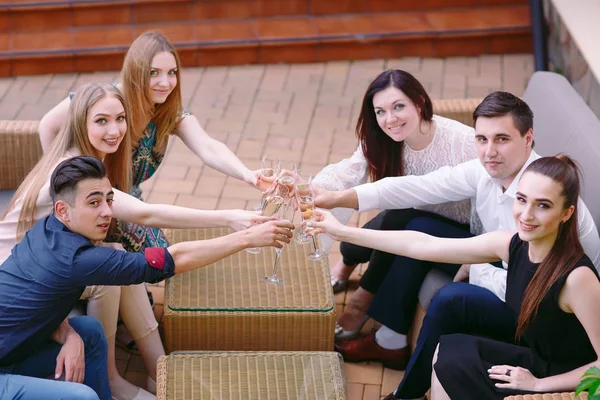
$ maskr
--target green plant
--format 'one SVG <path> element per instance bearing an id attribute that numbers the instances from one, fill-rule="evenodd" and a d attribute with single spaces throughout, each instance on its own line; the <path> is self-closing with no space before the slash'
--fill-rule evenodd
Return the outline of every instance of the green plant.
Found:
<path id="1" fill-rule="evenodd" d="M 583 375 L 579 384 L 576 389 L 575 398 L 582 392 L 587 391 L 588 393 L 588 400 L 600 400 L 600 368 L 594 366 L 589 368 Z"/>

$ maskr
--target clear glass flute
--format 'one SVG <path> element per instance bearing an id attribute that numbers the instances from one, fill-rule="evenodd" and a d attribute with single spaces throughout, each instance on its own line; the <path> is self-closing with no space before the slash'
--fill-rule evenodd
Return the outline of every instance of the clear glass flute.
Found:
<path id="1" fill-rule="evenodd" d="M 296 200 L 299 205 L 300 202 L 299 198 L 302 196 L 311 196 L 310 184 L 313 177 L 309 177 L 308 181 L 301 179 L 296 183 L 295 188 Z M 302 226 L 300 232 L 296 237 L 296 244 L 303 244 L 311 242 L 311 236 L 307 234 L 304 226 Z"/>
<path id="2" fill-rule="evenodd" d="M 269 154 L 265 154 L 261 161 L 261 175 L 266 178 L 274 179 L 279 174 L 281 167 L 281 162 L 278 158 L 273 156 Z"/>
<path id="3" fill-rule="evenodd" d="M 282 185 L 286 185 L 291 190 L 293 189 L 297 174 L 297 164 L 293 161 L 284 161 L 286 160 L 280 162 L 280 175 L 278 179 L 278 183 Z"/>
<path id="4" fill-rule="evenodd" d="M 314 211 L 315 205 L 313 196 L 298 196 L 298 204 L 303 220 L 310 220 L 314 219 Z M 313 248 L 313 252 L 308 255 L 308 260 L 313 261 L 319 261 L 326 257 L 326 254 L 320 250 L 317 240 L 316 236 L 312 235 Z"/>
<path id="5" fill-rule="evenodd" d="M 285 282 L 277 276 L 277 271 L 280 263 L 281 255 L 283 248 L 281 248 L 275 248 L 276 255 L 272 273 L 270 276 L 264 278 L 263 281 L 268 284 L 276 286 L 281 286 Z M 279 219 L 286 220 L 293 223 L 294 212 L 294 208 L 289 200 L 286 203 L 280 206 L 278 215 Z"/>
<path id="6" fill-rule="evenodd" d="M 262 215 L 270 217 L 276 215 L 279 211 L 282 206 L 288 202 L 289 190 L 287 186 L 283 185 L 277 185 L 264 199 L 262 205 Z"/>

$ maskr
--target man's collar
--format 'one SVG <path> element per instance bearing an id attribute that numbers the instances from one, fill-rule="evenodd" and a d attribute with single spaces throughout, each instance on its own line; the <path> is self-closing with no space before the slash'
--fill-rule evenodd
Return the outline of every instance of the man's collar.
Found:
<path id="1" fill-rule="evenodd" d="M 541 157 L 541 156 L 537 154 L 533 149 L 530 155 L 518 173 L 509 186 L 504 192 L 503 194 L 512 198 L 516 198 L 516 194 L 518 183 L 522 174 L 529 165 L 535 160 Z M 492 177 L 492 181 L 501 188 L 503 187 L 500 182 Z"/>
<path id="2" fill-rule="evenodd" d="M 51 213 L 48 218 L 47 222 L 47 226 L 53 229 L 57 230 L 68 231 L 70 232 L 70 229 L 52 213 Z"/>

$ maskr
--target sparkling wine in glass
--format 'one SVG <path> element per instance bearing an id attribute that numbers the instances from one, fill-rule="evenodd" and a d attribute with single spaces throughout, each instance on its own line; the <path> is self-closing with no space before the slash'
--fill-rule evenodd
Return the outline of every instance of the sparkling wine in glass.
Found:
<path id="1" fill-rule="evenodd" d="M 273 191 L 263 199 L 262 208 L 262 215 L 270 217 L 277 214 L 284 203 L 286 203 L 289 194 L 289 190 L 286 186 L 282 185 L 278 185 Z"/>
<path id="2" fill-rule="evenodd" d="M 280 209 L 284 202 L 283 198 L 279 196 L 270 196 L 266 199 L 266 203 L 265 206 L 263 210 L 263 216 L 272 216 L 278 213 L 279 209 Z"/>
<path id="3" fill-rule="evenodd" d="M 262 159 L 261 164 L 261 178 L 259 183 L 261 190 L 265 190 L 271 186 L 278 175 L 279 175 L 281 166 L 281 162 L 278 158 L 273 156 L 269 154 L 265 154 Z"/>
<path id="4" fill-rule="evenodd" d="M 281 161 L 280 168 L 281 166 L 280 175 L 277 182 L 281 185 L 284 185 L 288 187 L 288 189 L 293 190 L 296 179 L 297 171 L 297 166 L 295 162 L 291 161 Z"/>
<path id="5" fill-rule="evenodd" d="M 301 182 L 303 183 L 298 183 L 296 186 L 296 192 L 298 196 L 310 196 L 311 194 L 310 186 L 308 182 Z"/>
<path id="6" fill-rule="evenodd" d="M 307 181 L 301 179 L 299 183 L 296 183 L 295 188 L 296 200 L 299 205 L 300 203 L 300 197 L 313 196 L 310 187 L 310 182 L 312 178 L 311 176 Z M 299 234 L 296 237 L 296 243 L 300 244 L 304 244 L 310 242 L 311 242 L 311 236 L 306 233 L 305 227 L 302 227 Z"/>
<path id="7" fill-rule="evenodd" d="M 314 198 L 311 196 L 298 196 L 298 204 L 301 214 L 303 220 L 314 220 L 314 211 L 315 207 Z M 319 249 L 315 235 L 312 235 L 313 249 L 314 251 L 308 255 L 308 260 L 313 261 L 320 261 L 327 255 Z"/>

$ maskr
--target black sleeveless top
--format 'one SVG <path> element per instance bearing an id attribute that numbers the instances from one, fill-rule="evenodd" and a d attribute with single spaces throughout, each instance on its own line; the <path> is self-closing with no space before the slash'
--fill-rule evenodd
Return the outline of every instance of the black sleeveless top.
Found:
<path id="1" fill-rule="evenodd" d="M 538 310 L 524 331 L 523 337 L 533 352 L 536 366 L 548 376 L 566 372 L 596 360 L 596 354 L 585 330 L 575 315 L 561 310 L 558 303 L 559 296 L 569 274 L 575 269 L 581 267 L 590 268 L 598 278 L 598 273 L 589 257 L 584 254 L 574 268 L 556 281 L 540 303 Z M 516 233 L 510 243 L 506 293 L 506 304 L 518 314 L 520 311 L 525 291 L 539 265 L 530 261 L 528 253 L 529 243 L 522 241 Z"/>

